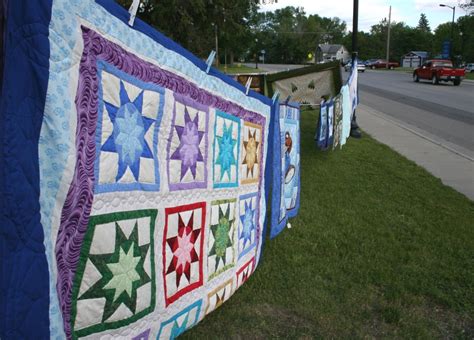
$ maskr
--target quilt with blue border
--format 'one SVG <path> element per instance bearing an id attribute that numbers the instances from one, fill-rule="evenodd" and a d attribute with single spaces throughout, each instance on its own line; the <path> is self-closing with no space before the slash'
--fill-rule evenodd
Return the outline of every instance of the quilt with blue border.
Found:
<path id="1" fill-rule="evenodd" d="M 244 86 L 212 69 L 207 75 L 204 62 L 137 19 L 133 27 L 128 26 L 129 13 L 111 0 L 59 0 L 39 1 L 15 0 L 8 3 L 8 17 L 4 85 L 1 100 L 0 133 L 1 225 L 0 338 L 124 338 L 131 339 L 174 338 L 197 323 L 227 300 L 253 273 L 261 257 L 266 209 L 265 172 L 272 104 L 270 100 L 252 91 L 246 96 Z"/>
<path id="2" fill-rule="evenodd" d="M 273 172 L 272 190 L 271 226 L 270 237 L 274 239 L 286 226 L 289 218 L 295 217 L 298 212 L 300 200 L 300 107 L 298 103 L 280 103 L 275 117 L 279 119 L 272 120 L 273 143 L 272 158 L 272 174 Z"/>

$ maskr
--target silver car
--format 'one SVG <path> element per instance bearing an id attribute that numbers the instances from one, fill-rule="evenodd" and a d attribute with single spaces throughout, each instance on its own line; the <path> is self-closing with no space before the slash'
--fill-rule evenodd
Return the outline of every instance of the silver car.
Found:
<path id="1" fill-rule="evenodd" d="M 360 63 L 357 63 L 357 70 L 360 72 L 365 72 L 366 66 L 362 63 L 358 62 Z M 352 67 L 352 61 L 349 61 L 344 67 L 345 71 L 348 72 Z"/>

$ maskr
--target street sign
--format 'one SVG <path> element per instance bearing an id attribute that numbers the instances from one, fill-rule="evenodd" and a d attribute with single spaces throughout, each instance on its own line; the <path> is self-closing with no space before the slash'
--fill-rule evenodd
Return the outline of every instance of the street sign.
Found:
<path id="1" fill-rule="evenodd" d="M 442 58 L 444 59 L 448 59 L 450 57 L 451 45 L 451 41 L 449 40 L 444 40 L 442 44 Z"/>
<path id="2" fill-rule="evenodd" d="M 265 54 L 266 52 L 263 48 L 261 51 L 261 54 Z"/>

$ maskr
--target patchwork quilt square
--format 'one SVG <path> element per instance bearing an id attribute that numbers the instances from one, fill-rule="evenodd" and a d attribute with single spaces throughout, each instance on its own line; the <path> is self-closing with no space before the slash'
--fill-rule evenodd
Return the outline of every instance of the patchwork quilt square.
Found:
<path id="1" fill-rule="evenodd" d="M 206 309 L 206 315 L 212 312 L 222 305 L 226 301 L 232 296 L 233 292 L 233 281 L 234 280 L 230 279 L 219 286 L 210 292 L 208 294 L 208 301 Z"/>
<path id="2" fill-rule="evenodd" d="M 200 188 L 207 188 L 207 169 L 208 141 L 207 137 L 208 133 L 208 108 L 194 101 L 189 98 L 175 93 L 175 100 L 173 121 L 169 139 L 168 150 L 168 160 L 167 167 L 170 191 L 176 190 Z"/>
<path id="3" fill-rule="evenodd" d="M 155 221 L 157 214 L 157 210 L 137 210 L 139 211 L 119 212 L 91 217 L 82 250 L 73 290 L 72 323 L 74 337 L 80 337 L 129 324 L 152 312 L 155 305 L 155 283 L 154 242 L 153 238 Z"/>
<path id="4" fill-rule="evenodd" d="M 162 323 L 158 334 L 157 339 L 175 339 L 185 331 L 190 328 L 194 326 L 198 321 L 200 316 L 202 304 L 202 300 L 198 300 L 181 311 L 168 320 Z"/>
<path id="5" fill-rule="evenodd" d="M 253 193 L 240 196 L 239 205 L 239 217 L 238 240 L 239 259 L 245 255 L 250 251 L 255 248 L 257 243 L 258 221 L 258 193 Z"/>
<path id="6" fill-rule="evenodd" d="M 243 128 L 242 151 L 242 160 L 240 165 L 241 169 L 241 183 L 244 184 L 258 183 L 260 176 L 261 157 L 262 137 L 262 126 L 248 122 L 244 122 Z"/>
<path id="7" fill-rule="evenodd" d="M 163 111 L 164 99 L 164 88 L 151 83 L 146 83 L 123 72 L 103 61 L 98 61 L 97 65 L 99 80 L 99 107 L 96 137 L 96 156 L 94 172 L 95 176 L 95 192 L 99 193 L 104 192 L 137 190 L 158 191 L 160 187 L 160 179 L 157 153 L 158 133 Z"/>
<path id="8" fill-rule="evenodd" d="M 254 257 L 246 263 L 238 270 L 236 274 L 237 284 L 236 288 L 238 289 L 243 283 L 245 283 L 253 272 L 254 271 L 256 262 L 255 261 L 255 257 Z"/>
<path id="9" fill-rule="evenodd" d="M 234 266 L 235 259 L 234 248 L 234 238 L 236 226 L 236 199 L 229 199 L 225 200 L 212 201 L 210 208 L 210 227 L 208 241 L 208 258 L 207 268 L 209 280 L 215 277 L 221 273 Z"/>
<path id="10" fill-rule="evenodd" d="M 203 248 L 205 233 L 206 202 L 201 202 L 188 205 L 179 206 L 165 209 L 165 224 L 163 244 L 163 269 L 165 300 L 167 306 L 175 301 L 185 294 L 195 289 L 203 284 Z"/>
<path id="11" fill-rule="evenodd" d="M 238 187 L 238 172 L 239 168 L 238 164 L 239 160 L 240 134 L 240 119 L 227 113 L 216 110 L 215 131 L 213 163 L 213 174 L 214 188 L 231 187 Z"/>

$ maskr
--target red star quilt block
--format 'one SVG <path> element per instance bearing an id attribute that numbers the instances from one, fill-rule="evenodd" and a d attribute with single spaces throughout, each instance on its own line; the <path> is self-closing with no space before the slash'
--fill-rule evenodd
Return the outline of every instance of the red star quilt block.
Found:
<path id="1" fill-rule="evenodd" d="M 236 274 L 237 282 L 237 289 L 244 283 L 245 283 L 253 272 L 255 268 L 255 258 L 254 256 L 251 260 L 246 263 L 238 270 Z"/>
<path id="2" fill-rule="evenodd" d="M 185 294 L 195 289 L 203 284 L 203 249 L 205 230 L 206 202 L 201 202 L 192 204 L 168 208 L 165 209 L 165 225 L 163 241 L 163 270 L 165 301 L 167 306 L 175 301 Z"/>

